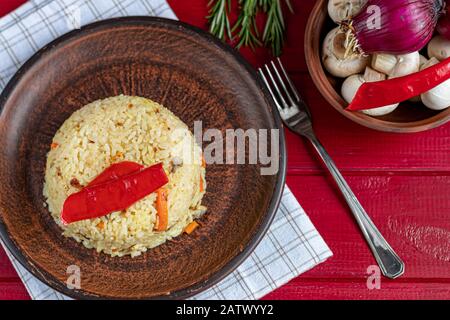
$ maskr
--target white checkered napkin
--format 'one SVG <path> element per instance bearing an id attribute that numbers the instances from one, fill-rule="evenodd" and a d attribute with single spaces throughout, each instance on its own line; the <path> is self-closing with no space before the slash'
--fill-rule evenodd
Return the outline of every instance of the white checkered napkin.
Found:
<path id="1" fill-rule="evenodd" d="M 217 285 L 194 297 L 194 299 L 258 299 L 297 276 L 324 261 L 333 255 L 287 186 L 275 219 L 268 232 L 256 249 L 236 270 Z M 74 8 L 79 8 L 82 25 L 99 20 L 119 16 L 142 15 L 160 16 L 177 19 L 165 0 L 33 0 L 0 20 L 0 90 L 2 90 L 10 78 L 29 57 L 40 48 L 57 37 L 73 29 Z M 39 281 L 28 272 L 8 253 L 14 266 L 18 272 L 30 295 L 34 299 L 69 299 Z"/>
<path id="2" fill-rule="evenodd" d="M 232 273 L 218 284 L 194 297 L 193 299 L 246 300 L 259 299 L 289 281 L 331 257 L 332 253 L 288 187 L 285 187 L 279 209 L 268 232 L 252 254 Z"/>
<path id="3" fill-rule="evenodd" d="M 56 38 L 80 26 L 96 21 L 116 17 L 127 16 L 146 15 L 177 19 L 165 0 L 43 0 L 31 0 L 12 13 L 0 19 L 0 91 L 4 89 L 8 81 L 20 66 L 39 49 Z"/>

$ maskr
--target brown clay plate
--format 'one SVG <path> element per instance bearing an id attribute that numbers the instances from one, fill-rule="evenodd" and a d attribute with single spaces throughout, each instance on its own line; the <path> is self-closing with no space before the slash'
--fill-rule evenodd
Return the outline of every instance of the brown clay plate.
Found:
<path id="1" fill-rule="evenodd" d="M 205 202 L 209 210 L 201 220 L 202 227 L 190 236 L 183 235 L 133 259 L 129 257 L 115 258 L 86 249 L 75 241 L 64 237 L 44 206 L 42 193 L 46 156 L 53 136 L 61 125 L 75 110 L 92 101 L 120 94 L 143 96 L 163 104 L 171 110 L 193 129 L 194 120 L 203 120 L 203 128 L 219 128 L 224 134 L 226 129 L 237 128 L 271 129 L 282 128 L 272 102 L 253 70 L 235 51 L 204 32 L 180 22 L 148 17 L 129 17 L 98 22 L 67 34 L 45 47 L 26 63 L 10 82 L 0 97 L 1 118 L 0 139 L 2 150 L 0 161 L 0 224 L 1 238 L 17 259 L 34 275 L 52 287 L 74 298 L 185 298 L 212 286 L 236 268 L 252 251 L 265 233 L 274 216 L 280 200 L 285 179 L 286 160 L 284 138 L 282 129 L 280 143 L 280 169 L 277 175 L 261 176 L 259 165 L 210 165 L 207 169 L 207 191 Z M 81 273 L 81 290 L 69 290 L 66 286 L 67 268 L 72 265 L 79 265 Z"/>

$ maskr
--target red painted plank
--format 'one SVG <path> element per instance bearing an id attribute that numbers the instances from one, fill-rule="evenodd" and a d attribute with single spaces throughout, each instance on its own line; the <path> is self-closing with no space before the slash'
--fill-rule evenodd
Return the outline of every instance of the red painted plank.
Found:
<path id="1" fill-rule="evenodd" d="M 338 299 L 351 300 L 363 299 L 384 300 L 406 300 L 423 299 L 427 300 L 432 299 L 448 300 L 450 297 L 450 285 L 444 285 L 438 282 L 409 282 L 406 287 L 404 283 L 396 281 L 382 281 L 380 289 L 369 290 L 365 281 L 311 281 L 307 279 L 292 282 L 264 297 L 264 299 L 287 300 L 295 299 L 302 300 L 318 299 L 319 300 L 334 300 Z"/>
<path id="2" fill-rule="evenodd" d="M 9 259 L 4 251 L 2 246 L 0 246 L 0 281 L 1 283 L 2 279 L 9 278 L 13 278 L 17 277 L 17 274 L 10 262 Z"/>
<path id="3" fill-rule="evenodd" d="M 15 281 L 9 282 L 0 282 L 0 300 L 29 300 L 30 298 L 25 288 L 21 282 L 20 283 L 20 279 Z"/>
<path id="4" fill-rule="evenodd" d="M 406 263 L 406 271 L 402 281 L 406 279 L 441 279 L 450 280 L 450 220 L 448 216 L 450 209 L 450 177 L 415 176 L 350 176 L 347 180 L 362 204 L 382 233 Z M 311 278 L 326 278 L 330 279 L 341 278 L 364 278 L 368 265 L 376 264 L 337 188 L 327 176 L 289 176 L 287 182 L 303 207 L 332 250 L 334 255 L 329 261 L 315 268 L 304 277 Z"/>
<path id="5" fill-rule="evenodd" d="M 0 17 L 4 16 L 6 14 L 15 9 L 26 2 L 28 1 L 24 0 L 8 0 L 6 1 L 2 1 L 2 3 L 0 5 Z"/>
<path id="6" fill-rule="evenodd" d="M 329 105 L 325 101 L 320 95 L 311 80 L 308 74 L 297 74 L 293 78 L 296 85 L 312 110 L 315 130 L 324 145 L 339 167 L 344 171 L 397 172 L 404 174 L 405 171 L 413 172 L 420 171 L 430 172 L 434 171 L 440 174 L 448 174 L 450 170 L 450 123 L 430 131 L 412 134 L 394 134 L 375 131 L 361 126 L 352 122 L 341 115 Z M 293 134 L 287 134 L 287 142 L 289 153 L 289 169 L 297 171 L 302 170 L 307 172 L 323 168 L 314 156 L 313 150 L 299 137 Z"/>
<path id="7" fill-rule="evenodd" d="M 292 2 L 294 9 L 294 14 L 289 13 L 285 15 L 286 23 L 289 27 L 286 33 L 286 45 L 284 51 L 284 57 L 286 60 L 286 66 L 292 71 L 307 71 L 306 64 L 304 57 L 304 49 L 303 45 L 304 37 L 303 31 L 306 25 L 306 18 L 313 7 L 315 2 L 314 0 L 296 0 Z M 208 14 L 207 6 L 208 0 L 200 0 L 187 2 L 183 0 L 167 0 L 180 20 L 207 30 L 208 26 L 205 18 Z M 261 66 L 263 62 L 268 61 L 271 57 L 267 50 L 261 49 L 255 51 L 245 48 L 240 51 L 246 59 L 255 66 Z M 233 8 L 231 18 L 232 25 L 237 15 L 237 1 L 233 1 Z M 263 23 L 264 17 L 260 15 L 259 23 Z M 285 12 L 289 12 L 286 8 Z"/>
<path id="8" fill-rule="evenodd" d="M 402 175 L 406 171 L 410 172 L 421 171 L 441 173 L 450 170 L 450 124 L 428 132 L 413 134 L 395 134 L 383 133 L 368 129 L 352 122 L 341 115 L 330 106 L 326 102 L 315 87 L 309 75 L 305 72 L 307 68 L 304 59 L 303 42 L 306 19 L 314 4 L 314 0 L 294 1 L 295 15 L 287 15 L 288 28 L 286 45 L 283 60 L 293 77 L 298 88 L 312 109 L 316 130 L 323 143 L 336 162 L 343 171 L 369 171 L 374 172 L 387 171 L 391 173 L 398 170 Z M 307 172 L 322 170 L 319 161 L 313 157 L 313 152 L 301 139 L 294 135 L 288 133 L 289 161 L 290 172 L 296 173 L 303 170 Z M 206 18 L 207 13 L 206 6 L 207 1 L 192 1 L 188 3 L 178 0 L 170 0 L 169 2 L 181 20 L 198 26 L 207 30 Z M 257 67 L 271 58 L 267 54 L 263 54 L 264 50 L 259 50 L 255 53 L 247 50 L 241 50 L 245 57 Z"/>
<path id="9" fill-rule="evenodd" d="M 372 177 L 350 177 L 348 180 L 358 197 L 382 232 L 406 263 L 406 272 L 400 281 L 407 289 L 410 285 L 406 282 L 409 278 L 412 282 L 419 281 L 441 281 L 445 283 L 450 282 L 450 231 L 450 221 L 447 216 L 450 211 L 450 177 L 440 177 L 428 176 L 422 177 L 396 176 L 392 177 L 380 176 Z M 366 278 L 366 271 L 368 266 L 375 264 L 374 260 L 339 193 L 326 177 L 318 176 L 291 176 L 287 178 L 289 185 L 335 254 L 329 261 L 310 271 L 298 279 L 313 279 L 332 282 L 336 279 L 348 280 L 349 283 Z M 412 195 L 418 195 L 416 201 L 409 201 Z"/>
<path id="10" fill-rule="evenodd" d="M 348 177 L 349 182 L 360 199 L 379 227 L 407 263 L 407 271 L 404 277 L 394 282 L 383 282 L 381 290 L 370 291 L 365 287 L 366 267 L 374 262 L 344 202 L 329 178 L 323 175 L 323 169 L 308 145 L 298 137 L 288 134 L 289 158 L 289 172 L 288 183 L 336 255 L 328 261 L 267 296 L 274 299 L 327 298 L 365 299 L 450 298 L 449 279 L 448 243 L 450 203 L 449 185 L 450 125 L 424 133 L 409 135 L 395 135 L 376 132 L 352 123 L 333 110 L 318 93 L 307 74 L 303 50 L 303 32 L 308 14 L 314 4 L 313 0 L 293 0 L 296 15 L 287 17 L 289 28 L 283 60 L 294 77 L 299 89 L 311 105 L 318 135 L 337 163 Z M 206 28 L 206 0 L 188 1 L 168 0 L 180 20 Z M 22 284 L 17 281 L 9 263 L 0 249 L 0 287 L 0 298 L 21 298 L 26 294 Z M 243 49 L 243 54 L 256 67 L 270 58 L 266 51 L 260 49 L 255 53 Z M 16 4 L 24 0 L 13 0 L 0 3 L 0 12 L 4 12 L 7 5 Z"/>

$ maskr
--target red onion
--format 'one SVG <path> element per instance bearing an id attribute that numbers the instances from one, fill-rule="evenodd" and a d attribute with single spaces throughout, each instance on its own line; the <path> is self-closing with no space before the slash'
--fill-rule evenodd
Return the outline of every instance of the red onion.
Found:
<path id="1" fill-rule="evenodd" d="M 437 25 L 437 29 L 438 33 L 447 39 L 450 40 L 450 1 L 447 5 L 446 11 L 445 15 L 440 18 Z"/>
<path id="2" fill-rule="evenodd" d="M 432 37 L 438 20 L 443 11 L 445 4 L 443 0 L 369 0 L 367 4 L 358 15 L 343 25 L 344 29 L 346 28 L 349 36 L 349 50 L 366 54 L 381 52 L 395 54 L 405 54 L 421 50 L 429 42 Z M 380 25 L 375 27 L 376 18 L 374 19 L 376 12 L 371 8 L 379 8 L 380 15 L 378 20 Z"/>

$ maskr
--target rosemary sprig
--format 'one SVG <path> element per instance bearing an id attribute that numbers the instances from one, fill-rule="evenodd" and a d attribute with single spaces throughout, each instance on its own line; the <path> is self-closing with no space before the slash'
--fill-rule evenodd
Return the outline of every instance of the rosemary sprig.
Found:
<path id="1" fill-rule="evenodd" d="M 242 10 L 232 30 L 233 34 L 236 30 L 240 29 L 238 33 L 239 41 L 235 48 L 239 48 L 243 46 L 249 46 L 253 49 L 257 46 L 261 46 L 262 42 L 258 39 L 259 35 L 258 28 L 256 24 L 256 15 L 258 11 L 258 0 L 240 0 L 239 2 L 242 8 Z"/>
<path id="2" fill-rule="evenodd" d="M 284 42 L 285 24 L 281 5 L 280 0 L 260 0 L 260 6 L 262 7 L 263 11 L 267 13 L 267 20 L 263 34 L 262 38 L 266 46 L 272 47 L 273 56 L 277 56 L 281 55 Z M 288 6 L 290 11 L 293 12 L 292 6 L 289 0 L 285 0 Z"/>
<path id="3" fill-rule="evenodd" d="M 209 15 L 207 18 L 210 25 L 210 32 L 217 37 L 222 40 L 226 40 L 226 36 L 229 40 L 233 39 L 228 14 L 231 9 L 231 0 L 211 0 L 208 5 L 210 8 Z"/>
<path id="4" fill-rule="evenodd" d="M 235 33 L 239 40 L 236 47 L 248 46 L 254 48 L 263 44 L 271 48 L 274 55 L 277 56 L 281 55 L 284 40 L 285 24 L 283 14 L 282 5 L 280 0 L 239 0 L 241 10 L 238 19 L 231 29 L 228 15 L 229 15 L 231 4 L 231 0 L 211 0 L 208 5 L 210 8 L 209 15 L 207 18 L 210 24 L 210 32 L 222 40 L 226 40 L 225 38 L 232 40 Z M 256 22 L 256 17 L 259 11 L 264 11 L 267 15 L 267 21 L 261 38 Z M 293 9 L 289 0 L 285 0 L 289 9 L 293 14 Z"/>

